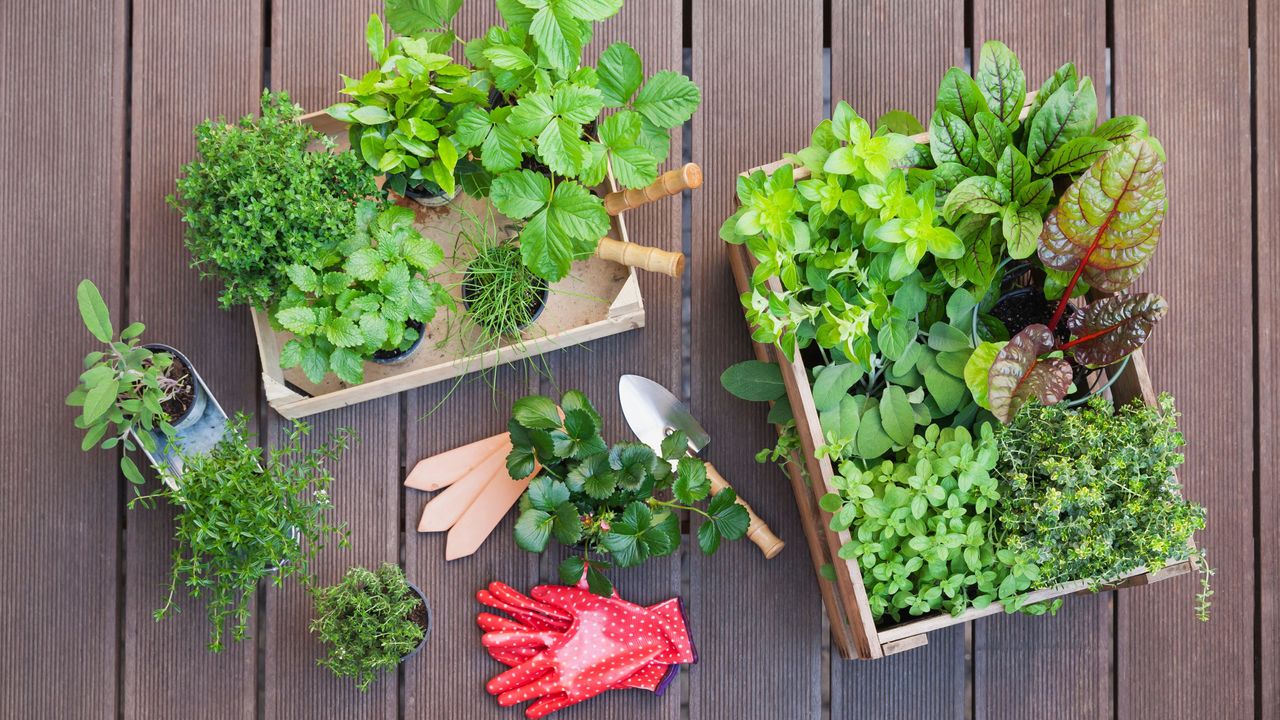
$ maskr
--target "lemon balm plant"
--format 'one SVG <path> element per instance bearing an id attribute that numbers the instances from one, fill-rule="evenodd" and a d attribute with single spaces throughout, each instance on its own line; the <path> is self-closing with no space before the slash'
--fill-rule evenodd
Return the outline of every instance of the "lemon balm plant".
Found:
<path id="1" fill-rule="evenodd" d="M 427 278 L 444 257 L 440 246 L 422 236 L 413 226 L 414 215 L 411 209 L 393 205 L 382 207 L 366 200 L 358 207 L 354 230 L 332 249 L 309 264 L 295 263 L 287 267 L 288 289 L 272 314 L 272 322 L 295 336 L 281 348 L 281 366 L 285 368 L 300 366 L 310 381 L 320 383 L 330 371 L 343 381 L 354 385 L 363 382 L 365 361 L 384 356 L 394 357 L 417 347 L 426 323 L 430 323 L 440 306 L 453 306 L 453 300 L 440 284 Z"/>

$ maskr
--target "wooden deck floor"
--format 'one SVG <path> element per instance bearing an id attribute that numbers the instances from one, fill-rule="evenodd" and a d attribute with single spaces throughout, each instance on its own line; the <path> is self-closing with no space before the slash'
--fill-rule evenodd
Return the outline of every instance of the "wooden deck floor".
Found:
<path id="1" fill-rule="evenodd" d="M 625 38 L 641 51 L 649 71 L 684 68 L 703 88 L 704 105 L 673 154 L 703 163 L 707 186 L 688 199 L 638 211 L 629 220 L 634 240 L 690 252 L 684 287 L 663 277 L 644 277 L 648 327 L 552 356 L 555 385 L 582 388 L 603 405 L 614 438 L 626 432 L 612 391 L 621 372 L 636 372 L 682 388 L 712 434 L 711 457 L 791 545 L 770 563 L 746 542 L 620 574 L 619 585 L 636 602 L 684 595 L 701 658 L 666 696 L 618 692 L 557 718 L 1280 718 L 1278 412 L 1280 183 L 1274 149 L 1280 138 L 1280 2 L 1249 0 L 631 0 L 595 42 Z M 1191 497 L 1209 506 L 1210 527 L 1201 539 L 1218 571 L 1213 622 L 1193 620 L 1189 576 L 1140 590 L 1069 600 L 1058 618 L 996 617 L 931 636 L 930 646 L 872 664 L 831 659 L 820 603 L 787 482 L 750 457 L 770 439 L 762 410 L 722 393 L 717 376 L 751 351 L 716 231 L 731 206 L 734 173 L 801 146 L 824 111 L 824 89 L 871 117 L 896 106 L 923 113 L 942 72 L 994 37 L 1018 51 L 1034 82 L 1070 58 L 1110 90 L 1109 113 L 1144 113 L 1168 149 L 1171 210 L 1166 237 L 1144 284 L 1166 293 L 1173 309 L 1150 346 L 1156 384 L 1177 394 L 1190 447 L 1183 477 Z M 253 639 L 211 656 L 201 607 L 153 623 L 171 548 L 169 513 L 123 510 L 124 484 L 108 456 L 82 453 L 65 396 L 89 343 L 73 304 L 74 283 L 89 276 L 104 290 L 115 316 L 147 322 L 151 338 L 183 348 L 228 409 L 255 410 L 264 440 L 282 425 L 261 400 L 249 313 L 217 310 L 214 286 L 189 269 L 178 219 L 162 202 L 193 146 L 189 129 L 206 116 L 251 112 L 263 85 L 287 89 L 309 109 L 332 102 L 340 73 L 366 67 L 362 29 L 374 0 L 79 1 L 54 4 L 7 1 L 0 8 L 0 158 L 4 158 L 0 212 L 3 367 L 3 593 L 0 599 L 0 718 L 520 718 L 496 707 L 481 686 L 498 668 L 479 648 L 472 591 L 494 578 L 522 586 L 554 578 L 555 561 L 516 550 L 507 525 L 473 557 L 444 565 L 443 538 L 412 532 L 423 497 L 400 490 L 403 467 L 423 456 L 499 431 L 511 397 L 552 384 L 503 370 L 496 406 L 486 386 L 464 385 L 430 421 L 419 419 L 444 393 L 433 387 L 324 414 L 318 426 L 353 426 L 365 440 L 341 465 L 335 501 L 354 532 L 352 549 L 324 555 L 320 572 L 329 581 L 350 564 L 400 560 L 433 603 L 436 621 L 428 646 L 410 664 L 363 696 L 314 665 L 319 649 L 306 632 L 310 602 L 297 588 L 265 588 L 258 596 Z M 473 33 L 494 18 L 488 2 L 469 0 L 465 25 Z"/>

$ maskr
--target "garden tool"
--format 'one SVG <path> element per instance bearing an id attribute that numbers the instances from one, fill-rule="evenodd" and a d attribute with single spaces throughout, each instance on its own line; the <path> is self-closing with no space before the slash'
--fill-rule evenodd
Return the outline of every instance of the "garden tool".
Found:
<path id="1" fill-rule="evenodd" d="M 615 594 L 607 599 L 593 594 L 584 586 L 535 586 L 531 599 L 497 581 L 477 594 L 479 602 L 526 618 L 545 629 L 514 629 L 522 624 L 484 613 L 477 619 L 482 628 L 491 627 L 482 640 L 493 656 L 503 662 L 522 656 L 529 657 L 491 680 L 485 687 L 504 707 L 533 699 L 525 714 L 533 720 L 611 689 L 642 687 L 662 693 L 677 664 L 697 661 L 685 621 L 676 599 L 658 605 L 656 610 L 629 603 Z M 564 616 L 571 618 L 565 628 Z M 564 627 L 563 631 L 548 628 Z"/>
<path id="2" fill-rule="evenodd" d="M 623 375 L 619 382 L 619 394 L 623 413 L 634 434 L 645 444 L 661 454 L 661 445 L 666 436 L 677 431 L 684 432 L 688 442 L 688 453 L 693 457 L 710 442 L 710 437 L 689 411 L 669 390 L 652 380 L 636 375 Z M 750 519 L 746 536 L 760 548 L 766 559 L 771 559 L 781 551 L 785 543 L 773 533 L 767 525 L 739 495 L 737 502 L 745 508 Z M 711 463 L 707 461 L 706 468 L 712 494 L 717 494 L 730 486 Z"/>
<path id="3" fill-rule="evenodd" d="M 698 164 L 691 163 L 665 173 L 653 183 L 644 188 L 611 192 L 604 197 L 604 205 L 609 215 L 616 216 L 623 212 L 666 197 L 677 194 L 687 189 L 696 189 L 702 185 L 702 173 Z M 683 273 L 685 262 L 684 254 L 605 237 L 600 240 L 595 254 L 603 259 L 624 265 L 677 277 Z"/>
<path id="4" fill-rule="evenodd" d="M 443 490 L 425 505 L 418 528 L 420 532 L 448 531 L 445 553 L 446 561 L 467 556 L 475 552 L 519 498 L 531 479 L 541 469 L 538 465 L 529 477 L 518 480 L 510 478 L 504 461 L 511 448 L 509 435 L 504 433 L 471 443 L 420 461 L 405 480 L 404 486 L 422 490 Z"/>

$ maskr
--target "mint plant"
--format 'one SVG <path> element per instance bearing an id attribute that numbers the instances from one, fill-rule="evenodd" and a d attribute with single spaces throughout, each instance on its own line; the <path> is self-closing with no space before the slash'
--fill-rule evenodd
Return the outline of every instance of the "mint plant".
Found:
<path id="1" fill-rule="evenodd" d="M 453 300 L 439 283 L 424 277 L 441 262 L 444 253 L 437 244 L 423 237 L 413 226 L 414 211 L 396 205 L 380 207 L 369 201 L 358 206 L 354 230 L 339 242 L 335 249 L 308 264 L 296 263 L 287 267 L 288 289 L 270 316 L 274 325 L 295 335 L 281 348 L 281 368 L 301 367 L 308 379 L 319 384 L 330 371 L 347 384 L 363 383 L 363 363 L 379 352 L 404 352 L 420 339 L 420 327 L 431 321 L 440 305 L 453 306 Z"/>
<path id="2" fill-rule="evenodd" d="M 357 79 L 344 76 L 342 93 L 351 97 L 353 101 L 334 104 L 325 110 L 330 116 L 350 124 L 350 146 L 370 169 L 385 174 L 387 187 L 403 195 L 408 190 L 451 194 L 455 191 L 458 163 L 472 147 L 458 131 L 458 122 L 468 109 L 486 100 L 486 91 L 471 82 L 471 70 L 454 62 L 446 53 L 452 38 L 396 37 L 386 43 L 384 25 L 376 13 L 367 23 L 366 40 L 375 68 Z"/>
<path id="3" fill-rule="evenodd" d="M 331 248 L 334 238 L 346 237 L 354 226 L 356 201 L 381 195 L 373 177 L 354 154 L 329 152 L 333 141 L 308 125 L 295 122 L 302 110 L 284 93 L 263 93 L 260 119 L 245 117 L 233 125 L 220 118 L 201 123 L 195 130 L 198 159 L 183 166 L 176 193 L 167 201 L 182 213 L 186 244 L 201 275 L 218 277 L 225 285 L 219 300 L 224 309 L 243 303 L 266 310 L 287 286 L 286 266 L 310 262 Z M 319 151 L 308 150 L 314 143 L 322 146 Z"/>
<path id="4" fill-rule="evenodd" d="M 326 648 L 326 656 L 317 662 L 338 676 L 351 678 L 362 693 L 381 675 L 392 670 L 423 641 L 428 616 L 423 601 L 411 588 L 402 569 L 397 565 L 387 563 L 374 571 L 359 566 L 350 568 L 339 582 L 333 585 L 312 590 L 315 607 L 315 616 L 309 628 Z"/>
<path id="5" fill-rule="evenodd" d="M 152 454 L 158 451 L 152 432 L 157 431 L 170 439 L 175 433 L 167 407 L 185 390 L 189 396 L 194 390 L 185 368 L 168 353 L 151 351 L 139 344 L 146 325 L 134 322 L 116 334 L 106 304 L 93 281 L 85 279 L 79 283 L 76 293 L 77 304 L 86 328 L 106 348 L 86 354 L 78 385 L 66 398 L 67 405 L 82 409 L 74 424 L 85 432 L 81 447 L 85 452 L 97 446 L 107 450 L 122 447 L 120 470 L 135 487 L 144 484 L 143 475 L 128 453 L 139 448 L 135 441 Z"/>
<path id="6" fill-rule="evenodd" d="M 572 389 L 563 395 L 559 406 L 544 395 L 521 398 L 513 406 L 509 429 L 513 448 L 506 461 L 511 478 L 534 477 L 520 500 L 515 532 L 516 545 L 527 551 L 542 553 L 551 539 L 580 550 L 559 564 L 561 582 L 575 584 L 585 575 L 592 593 L 608 597 L 613 587 L 602 571 L 612 566 L 629 567 L 674 553 L 681 541 L 679 510 L 685 510 L 704 518 L 697 534 L 699 547 L 706 555 L 716 552 L 722 539 L 737 540 L 744 536 L 750 519 L 731 488 L 711 496 L 705 462 L 686 454 L 687 438 L 682 432 L 673 433 L 664 440 L 660 454 L 642 443 L 617 443 L 610 447 L 600 435 L 602 419 L 584 394 Z"/>
<path id="7" fill-rule="evenodd" d="M 177 597 L 181 588 L 194 599 L 204 599 L 211 628 L 209 650 L 222 651 L 227 626 L 236 642 L 245 637 L 259 580 L 269 576 L 278 587 L 291 576 L 311 585 L 311 563 L 326 543 L 336 539 L 341 548 L 349 543 L 345 526 L 329 519 L 333 506 L 328 490 L 333 478 L 327 466 L 341 457 L 353 437 L 349 430 L 339 430 L 315 449 L 305 450 L 302 442 L 311 429 L 305 423 L 294 422 L 284 442 L 268 451 L 250 446 L 246 415 L 239 413 L 229 421 L 224 436 L 209 454 L 183 454 L 181 476 L 162 468 L 162 482 L 154 493 L 133 499 L 129 505 L 163 499 L 175 508 L 174 535 L 176 542 L 167 598 L 154 615 L 157 621 L 178 610 Z"/>

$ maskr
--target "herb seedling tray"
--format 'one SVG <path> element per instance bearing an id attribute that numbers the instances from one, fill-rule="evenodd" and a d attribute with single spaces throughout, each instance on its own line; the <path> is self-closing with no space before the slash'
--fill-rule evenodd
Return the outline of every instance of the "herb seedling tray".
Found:
<path id="1" fill-rule="evenodd" d="M 422 345 L 411 357 L 397 364 L 364 363 L 364 383 L 350 386 L 330 374 L 319 384 L 310 382 L 299 368 L 281 369 L 279 361 L 281 350 L 292 334 L 273 328 L 265 311 L 251 311 L 268 403 L 285 418 L 297 418 L 397 393 L 644 326 L 645 312 L 635 270 L 597 257 L 575 262 L 568 277 L 551 284 L 545 308 L 537 320 L 516 337 L 495 348 L 474 352 L 476 331 L 466 324 L 461 301 L 462 273 L 466 266 L 462 257 L 450 266 L 460 229 L 470 226 L 463 209 L 484 220 L 491 212 L 495 226 L 501 228 L 510 222 L 487 203 L 460 193 L 452 202 L 438 207 L 424 207 L 411 200 L 395 197 L 396 202 L 415 211 L 415 226 L 423 235 L 439 244 L 445 253 L 444 269 L 436 276 L 458 303 L 458 313 L 441 310 L 425 328 Z M 299 118 L 335 140 L 338 151 L 348 148 L 346 124 L 318 112 Z M 629 241 L 622 214 L 613 217 L 610 238 Z M 606 192 L 616 189 L 611 176 L 600 190 Z"/>
<path id="2" fill-rule="evenodd" d="M 803 453 L 792 455 L 787 468 L 835 643 L 843 659 L 875 659 L 925 645 L 929 641 L 926 633 L 1005 611 L 998 601 L 980 609 L 970 608 L 958 616 L 938 612 L 900 623 L 878 626 L 873 619 L 858 561 L 840 559 L 836 553 L 851 537 L 849 531 L 831 531 L 832 514 L 818 507 L 821 497 L 836 490 L 831 459 L 817 456 L 817 449 L 824 444 L 808 372 L 798 352 L 794 361 L 788 359 L 776 345 L 753 341 L 756 359 L 779 364 Z M 1117 405 L 1139 397 L 1150 406 L 1156 404 L 1156 396 L 1141 350 L 1132 354 L 1128 369 L 1117 374 L 1109 392 Z M 1176 561 L 1156 571 L 1135 570 L 1105 589 L 1140 586 L 1188 573 L 1193 567 L 1193 560 Z M 739 293 L 751 293 L 751 274 L 758 263 L 744 245 L 726 244 L 731 268 Z M 1091 592 L 1084 581 L 1077 581 L 1029 593 L 1029 602 L 1038 602 L 1073 594 Z M 778 161 L 743 172 L 746 176 L 760 169 L 768 175 L 789 161 Z M 807 169 L 799 166 L 793 170 L 797 181 L 810 176 Z M 784 290 L 775 276 L 767 280 L 776 292 Z"/>

